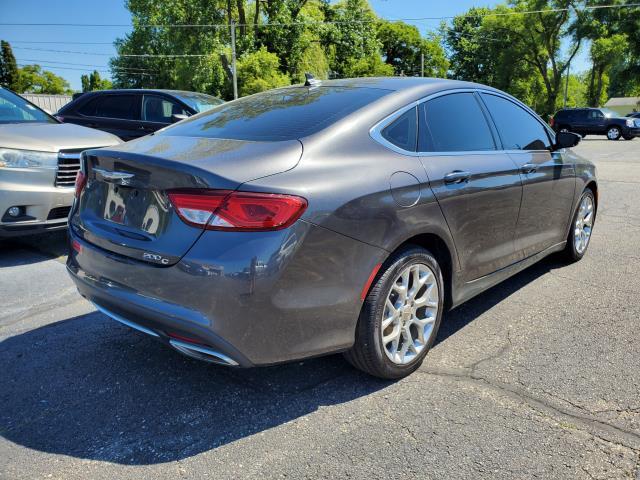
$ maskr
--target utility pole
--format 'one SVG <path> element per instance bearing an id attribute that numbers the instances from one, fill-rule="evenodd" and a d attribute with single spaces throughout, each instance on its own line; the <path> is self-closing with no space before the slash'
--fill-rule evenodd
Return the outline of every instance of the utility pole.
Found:
<path id="1" fill-rule="evenodd" d="M 235 20 L 230 20 L 231 38 L 232 60 L 232 73 L 233 87 L 234 99 L 238 98 L 237 78 L 236 59 L 236 49 L 235 26 Z"/>
<path id="2" fill-rule="evenodd" d="M 567 73 L 565 85 L 564 100 L 564 108 L 568 107 L 567 106 L 568 92 L 568 87 L 570 72 L 570 62 L 567 66 Z"/>
<path id="3" fill-rule="evenodd" d="M 421 53 L 421 77 L 424 77 L 424 53 Z"/>

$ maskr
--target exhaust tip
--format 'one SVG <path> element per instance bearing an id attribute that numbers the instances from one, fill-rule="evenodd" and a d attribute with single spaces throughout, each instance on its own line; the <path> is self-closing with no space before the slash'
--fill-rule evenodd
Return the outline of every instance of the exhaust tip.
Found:
<path id="1" fill-rule="evenodd" d="M 230 366 L 238 366 L 239 364 L 229 357 L 221 353 L 206 347 L 199 345 L 188 343 L 174 339 L 169 340 L 169 342 L 174 349 L 187 356 L 200 360 L 212 363 Z"/>

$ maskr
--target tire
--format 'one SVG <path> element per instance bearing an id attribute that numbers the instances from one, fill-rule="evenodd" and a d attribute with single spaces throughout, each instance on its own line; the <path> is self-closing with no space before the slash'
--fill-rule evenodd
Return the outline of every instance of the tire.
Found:
<path id="1" fill-rule="evenodd" d="M 607 131 L 607 138 L 610 140 L 619 140 L 621 136 L 621 130 L 620 128 L 616 126 L 611 126 Z"/>
<path id="2" fill-rule="evenodd" d="M 572 263 L 581 260 L 584 256 L 589 246 L 593 228 L 595 224 L 597 208 L 593 191 L 591 189 L 587 188 L 581 196 L 578 202 L 573 216 L 569 234 L 567 240 L 567 244 L 564 252 L 566 260 Z M 581 215 L 584 217 L 585 212 L 581 211 L 584 200 L 587 199 L 586 201 L 592 205 L 590 227 L 589 234 L 584 248 L 578 248 L 579 243 L 575 241 L 580 229 L 578 221 Z"/>
<path id="3" fill-rule="evenodd" d="M 624 139 L 628 141 L 630 141 L 634 139 L 636 137 L 632 136 L 623 136 Z"/>
<path id="4" fill-rule="evenodd" d="M 377 275 L 363 304 L 356 328 L 354 347 L 343 355 L 356 368 L 374 376 L 385 379 L 400 379 L 414 372 L 422 363 L 436 337 L 442 319 L 444 292 L 443 287 L 442 272 L 436 260 L 430 252 L 419 247 L 411 246 L 394 253 L 383 265 Z M 433 306 L 415 307 L 410 297 L 406 301 L 411 303 L 392 310 L 388 308 L 387 299 L 397 295 L 399 276 L 410 269 L 405 291 L 412 292 L 415 283 L 413 274 L 418 271 L 417 276 L 425 281 L 415 292 L 414 301 L 422 303 L 422 298 L 426 298 L 425 302 L 432 302 Z M 393 332 L 399 332 L 396 336 L 399 340 L 390 341 L 385 345 L 383 341 L 383 331 L 390 337 L 389 328 Z M 398 318 L 382 330 L 383 316 Z M 422 331 L 422 340 L 417 339 L 407 342 L 405 335 L 419 335 Z M 413 352 L 400 353 L 397 348 L 408 345 Z M 428 324 L 421 329 L 410 317 Z M 404 303 L 401 296 L 393 301 L 396 306 Z M 395 356 L 397 361 L 391 359 L 394 343 L 396 348 Z M 433 286 L 437 287 L 437 302 L 434 296 Z M 391 315 L 392 311 L 402 313 Z M 416 308 L 415 313 L 411 313 L 412 308 Z"/>

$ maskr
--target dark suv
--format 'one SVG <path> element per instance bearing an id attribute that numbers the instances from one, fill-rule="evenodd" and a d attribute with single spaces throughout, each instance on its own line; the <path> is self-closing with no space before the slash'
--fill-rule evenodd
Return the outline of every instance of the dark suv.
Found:
<path id="1" fill-rule="evenodd" d="M 130 90 L 107 90 L 84 93 L 60 109 L 55 117 L 65 123 L 72 123 L 102 130 L 113 134 L 126 141 L 146 135 L 194 114 L 206 111 L 224 102 L 220 99 L 206 94 L 185 91 L 167 90 L 128 89 Z"/>
<path id="2" fill-rule="evenodd" d="M 604 108 L 571 108 L 559 110 L 551 119 L 550 124 L 556 132 L 563 132 L 568 131 L 577 133 L 583 136 L 590 135 L 606 135 L 609 140 L 617 140 L 621 137 L 627 140 L 631 140 L 635 137 L 640 135 L 640 121 L 636 119 L 620 117 L 617 112 Z"/>

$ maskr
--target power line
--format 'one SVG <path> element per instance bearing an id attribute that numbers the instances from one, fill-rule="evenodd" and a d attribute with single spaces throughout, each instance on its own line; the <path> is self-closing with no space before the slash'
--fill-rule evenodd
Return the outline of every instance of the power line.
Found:
<path id="1" fill-rule="evenodd" d="M 605 9 L 614 9 L 640 7 L 640 3 L 630 3 L 628 4 L 600 5 L 588 6 L 579 9 L 569 8 L 556 8 L 522 11 L 471 13 L 447 16 L 386 19 L 391 22 L 399 22 L 447 20 L 464 17 L 481 17 L 543 14 L 576 11 L 585 11 Z M 310 26 L 332 24 L 357 24 L 374 23 L 383 19 L 377 18 L 375 19 L 298 22 L 268 22 L 259 24 L 243 23 L 234 24 L 239 27 L 297 26 Z M 0 23 L 0 26 L 49 26 L 72 27 L 134 27 L 130 24 L 89 24 L 67 23 Z M 229 28 L 229 23 L 219 24 L 137 24 L 137 28 Z"/>
<path id="2" fill-rule="evenodd" d="M 65 67 L 54 65 L 38 64 L 38 66 L 45 68 L 56 69 L 69 70 L 89 72 L 97 71 L 101 73 L 109 74 L 114 73 L 107 70 L 89 69 L 85 68 Z M 159 72 L 148 71 L 146 72 L 121 72 L 129 75 L 154 75 Z M 20 67 L 32 66 L 34 64 L 28 64 L 18 63 L 17 65 Z"/>
<path id="3" fill-rule="evenodd" d="M 115 55 L 115 53 L 91 52 L 74 51 L 53 49 L 46 49 L 31 47 L 13 47 L 17 50 L 24 50 L 48 52 L 61 53 L 80 55 L 84 55 L 107 56 L 111 57 Z M 154 58 L 187 57 L 207 57 L 215 54 L 214 53 L 209 54 L 116 54 L 118 57 L 128 57 L 132 58 L 147 57 Z"/>
<path id="4" fill-rule="evenodd" d="M 101 68 L 113 68 L 107 65 L 84 64 L 80 63 L 64 62 L 56 61 L 45 59 L 18 59 L 18 61 L 25 62 L 34 62 L 39 64 L 40 62 L 67 65 L 79 66 Z M 154 71 L 148 69 L 133 67 L 123 67 L 117 66 L 116 68 L 120 70 L 143 71 Z"/>
<path id="5" fill-rule="evenodd" d="M 83 42 L 65 41 L 34 41 L 12 40 L 5 40 L 9 43 L 32 44 L 57 44 L 80 45 L 113 45 L 113 42 L 89 42 L 81 41 Z"/>

